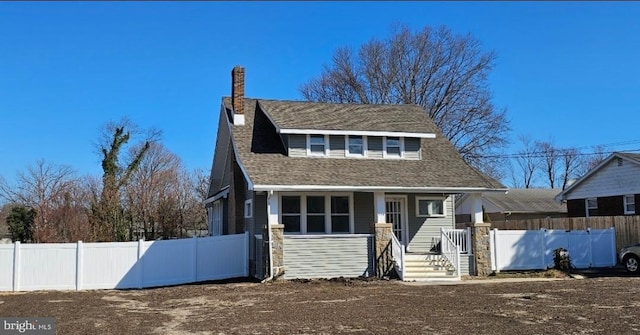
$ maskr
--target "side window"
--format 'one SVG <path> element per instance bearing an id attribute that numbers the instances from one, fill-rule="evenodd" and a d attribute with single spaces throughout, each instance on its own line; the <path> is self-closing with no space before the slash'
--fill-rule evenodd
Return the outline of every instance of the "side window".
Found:
<path id="1" fill-rule="evenodd" d="M 427 198 L 421 197 L 416 197 L 416 217 L 441 217 L 445 216 L 444 207 L 444 200 L 440 199 Z"/>
<path id="2" fill-rule="evenodd" d="M 347 137 L 348 141 L 347 146 L 347 156 L 364 157 L 365 155 L 365 139 L 361 136 L 356 136 L 350 135 L 348 136 Z"/>
<path id="3" fill-rule="evenodd" d="M 326 149 L 327 147 L 326 140 L 324 135 L 309 135 L 308 140 L 308 155 L 318 156 L 322 156 L 326 155 Z"/>
<path id="4" fill-rule="evenodd" d="M 398 158 L 402 157 L 402 142 L 400 137 L 386 137 L 384 142 L 385 146 L 384 151 L 384 156 L 387 157 L 394 157 Z"/>
<path id="5" fill-rule="evenodd" d="M 586 211 L 587 217 L 594 216 L 598 215 L 598 207 L 597 198 L 588 198 L 584 201 L 586 201 Z"/>

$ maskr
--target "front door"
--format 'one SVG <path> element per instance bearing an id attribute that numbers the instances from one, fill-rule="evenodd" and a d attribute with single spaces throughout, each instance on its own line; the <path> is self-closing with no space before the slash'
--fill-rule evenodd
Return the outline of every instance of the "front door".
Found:
<path id="1" fill-rule="evenodd" d="M 392 229 L 394 234 L 400 243 L 406 248 L 408 245 L 406 234 L 405 209 L 405 199 L 401 197 L 386 197 L 386 222 L 392 224 Z"/>

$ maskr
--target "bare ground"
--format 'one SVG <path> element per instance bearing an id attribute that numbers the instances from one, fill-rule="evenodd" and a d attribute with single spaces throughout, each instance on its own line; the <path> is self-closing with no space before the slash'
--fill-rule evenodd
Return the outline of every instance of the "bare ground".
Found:
<path id="1" fill-rule="evenodd" d="M 213 283 L 128 291 L 106 290 L 71 292 L 0 293 L 0 316 L 26 316 L 56 317 L 56 334 L 332 334 L 341 333 L 374 334 L 632 334 L 640 332 L 640 277 L 601 277 L 596 278 L 549 281 L 508 282 L 499 279 L 486 283 L 479 281 L 466 281 L 462 284 L 425 285 L 407 284 L 396 281 L 336 280 L 294 281 L 263 284 L 255 283 Z"/>

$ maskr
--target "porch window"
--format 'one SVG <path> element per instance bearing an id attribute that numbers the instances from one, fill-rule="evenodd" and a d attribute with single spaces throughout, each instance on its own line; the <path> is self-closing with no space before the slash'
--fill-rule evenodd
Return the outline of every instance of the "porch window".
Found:
<path id="1" fill-rule="evenodd" d="M 349 233 L 349 198 L 346 196 L 331 196 L 331 228 L 332 232 L 337 233 Z"/>
<path id="2" fill-rule="evenodd" d="M 635 214 L 635 196 L 633 195 L 626 195 L 623 197 L 624 207 L 624 214 Z"/>
<path id="3" fill-rule="evenodd" d="M 348 141 L 347 146 L 347 155 L 349 156 L 360 157 L 364 157 L 365 155 L 365 143 L 366 143 L 363 137 L 364 136 L 354 136 L 351 135 L 347 136 Z"/>
<path id="4" fill-rule="evenodd" d="M 352 225 L 353 221 L 352 212 L 353 205 L 351 195 L 346 193 L 334 193 L 322 192 L 324 193 L 304 194 L 290 194 L 281 196 L 281 223 L 284 224 L 284 232 L 294 234 L 315 234 L 350 233 L 352 230 Z"/>
<path id="5" fill-rule="evenodd" d="M 385 137 L 384 144 L 384 149 L 383 153 L 384 157 L 389 157 L 394 158 L 392 157 L 400 158 L 403 156 L 402 153 L 403 150 L 402 145 L 402 139 L 399 137 Z"/>
<path id="6" fill-rule="evenodd" d="M 282 222 L 284 225 L 284 232 L 295 233 L 301 233 L 301 215 L 300 196 L 283 196 L 281 200 L 282 200 Z"/>
<path id="7" fill-rule="evenodd" d="M 416 217 L 445 217 L 444 206 L 444 200 L 424 197 L 416 197 Z"/>
<path id="8" fill-rule="evenodd" d="M 307 209 L 306 224 L 308 233 L 325 233 L 325 196 L 307 196 Z"/>
<path id="9" fill-rule="evenodd" d="M 326 156 L 326 148 L 327 148 L 325 136 L 323 135 L 308 135 L 308 155 L 321 156 Z"/>
<path id="10" fill-rule="evenodd" d="M 586 211 L 587 217 L 594 216 L 598 214 L 598 207 L 597 198 L 588 198 L 584 201 L 586 201 Z"/>

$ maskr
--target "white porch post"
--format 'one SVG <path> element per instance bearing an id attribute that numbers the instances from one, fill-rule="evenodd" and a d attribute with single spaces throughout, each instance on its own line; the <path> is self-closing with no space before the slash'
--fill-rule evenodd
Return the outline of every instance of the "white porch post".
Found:
<path id="1" fill-rule="evenodd" d="M 269 193 L 267 206 L 268 208 L 267 210 L 268 214 L 268 222 L 269 226 L 278 224 L 279 200 L 279 196 L 278 192 Z"/>
<path id="2" fill-rule="evenodd" d="M 385 223 L 386 221 L 386 210 L 385 193 L 383 192 L 374 192 L 375 211 L 376 215 L 376 222 L 374 223 Z"/>
<path id="3" fill-rule="evenodd" d="M 471 218 L 471 222 L 474 223 L 483 223 L 483 214 L 481 193 L 472 193 L 471 195 L 470 193 L 471 201 L 471 207 L 473 212 Z"/>

